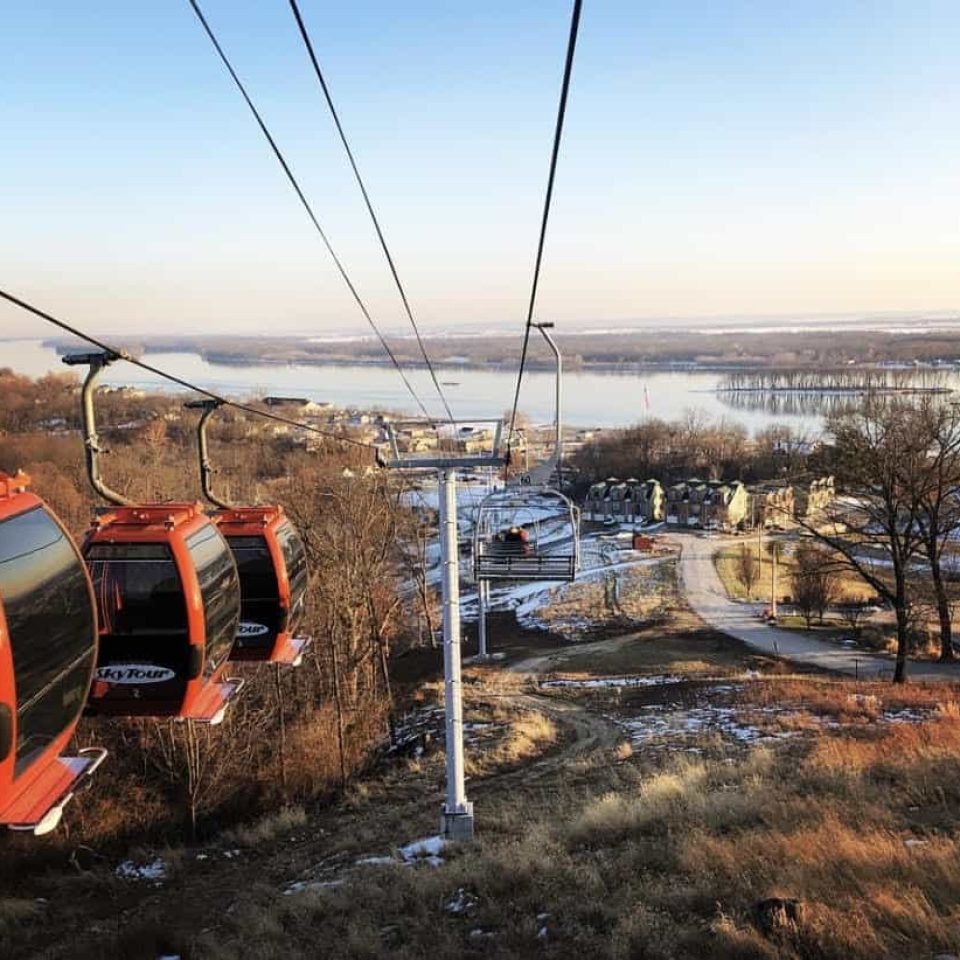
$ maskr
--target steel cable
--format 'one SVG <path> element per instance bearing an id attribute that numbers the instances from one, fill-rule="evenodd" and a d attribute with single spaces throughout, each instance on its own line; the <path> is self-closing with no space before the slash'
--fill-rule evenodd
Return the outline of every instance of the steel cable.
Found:
<path id="1" fill-rule="evenodd" d="M 134 357 L 124 350 L 114 347 L 68 323 L 59 319 L 21 299 L 1 289 L 0 298 L 100 349 L 144 370 L 216 401 L 220 403 L 259 417 L 296 427 L 305 431 L 352 445 L 374 450 L 379 449 L 374 445 L 337 434 L 267 411 L 261 410 L 244 403 L 234 401 Z"/>
<path id="2" fill-rule="evenodd" d="M 454 417 L 436 374 L 426 348 L 380 224 L 342 125 L 317 57 L 308 31 L 296 0 L 288 0 L 302 39 L 349 162 L 371 219 L 408 319 L 413 330 L 421 353 L 437 392 L 451 421 Z"/>
<path id="3" fill-rule="evenodd" d="M 433 420 L 409 381 L 393 351 L 388 344 L 335 251 L 289 165 L 266 124 L 220 44 L 196 0 L 188 0 L 197 17 L 223 64 L 246 103 L 313 225 L 321 238 L 339 273 L 366 320 L 393 364 L 408 391 L 427 420 Z"/>
<path id="4" fill-rule="evenodd" d="M 535 306 L 556 171 L 565 115 L 580 18 L 582 0 L 574 0 L 567 50 L 546 191 L 544 202 L 532 284 L 522 344 L 521 354 L 508 435 L 508 452 L 513 439 L 522 379 L 526 362 Z"/>

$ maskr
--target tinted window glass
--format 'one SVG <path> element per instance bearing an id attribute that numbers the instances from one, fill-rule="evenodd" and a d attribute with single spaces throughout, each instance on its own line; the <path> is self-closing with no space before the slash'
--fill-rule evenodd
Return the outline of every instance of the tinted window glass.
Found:
<path id="1" fill-rule="evenodd" d="M 186 541 L 197 572 L 204 609 L 206 633 L 207 672 L 212 671 L 227 655 L 232 646 L 239 622 L 240 602 L 239 584 L 236 565 L 231 552 L 224 539 L 215 526 L 210 522 Z"/>
<path id="2" fill-rule="evenodd" d="M 102 635 L 135 637 L 165 635 L 172 637 L 184 634 L 187 629 L 187 608 L 179 574 L 169 545 L 162 543 L 137 544 L 115 543 L 93 543 L 86 548 L 85 555 L 91 574 L 100 617 L 100 631 Z"/>
<path id="3" fill-rule="evenodd" d="M 267 600 L 279 600 L 279 594 L 276 574 L 265 537 L 261 536 L 232 536 L 227 539 L 237 564 L 244 601 Z"/>
<path id="4" fill-rule="evenodd" d="M 41 506 L 0 523 L 0 588 L 14 662 L 18 715 L 16 770 L 18 776 L 33 757 L 74 721 L 87 695 L 95 641 L 94 617 L 83 567 L 65 533 Z"/>
<path id="5" fill-rule="evenodd" d="M 277 536 L 285 562 L 292 593 L 306 588 L 306 583 L 308 571 L 305 548 L 299 535 L 290 523 L 285 523 L 277 529 Z"/>

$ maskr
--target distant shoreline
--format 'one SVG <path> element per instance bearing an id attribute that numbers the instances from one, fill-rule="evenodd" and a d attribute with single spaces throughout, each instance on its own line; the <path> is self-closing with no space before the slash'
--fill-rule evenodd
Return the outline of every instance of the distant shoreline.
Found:
<path id="1" fill-rule="evenodd" d="M 383 368 L 391 365 L 390 359 L 366 355 L 350 356 L 321 354 L 261 355 L 254 352 L 225 354 L 200 345 L 146 343 L 141 343 L 139 352 L 143 355 L 160 353 L 194 355 L 210 365 L 237 368 L 258 366 L 355 367 Z M 579 372 L 624 374 L 661 373 L 710 373 L 717 374 L 746 373 L 771 369 L 771 361 L 758 358 L 740 362 L 678 359 L 593 360 L 564 357 L 564 370 L 570 376 Z M 443 357 L 431 358 L 433 367 L 445 370 L 481 370 L 502 371 L 515 369 L 516 360 L 458 358 L 452 359 Z M 948 362 L 934 363 L 920 362 L 900 367 L 904 372 L 951 371 L 960 369 L 960 358 Z M 42 346 L 53 349 L 61 356 L 79 349 L 77 344 L 59 339 L 40 340 Z M 530 356 L 527 365 L 529 369 L 550 373 L 555 368 L 552 360 Z M 882 371 L 893 369 L 888 361 L 857 364 L 857 369 Z M 401 359 L 403 366 L 414 369 L 426 369 L 427 365 L 421 358 L 405 357 Z M 816 367 L 816 373 L 824 375 L 831 371 L 850 371 L 850 366 L 838 365 L 834 368 Z M 789 368 L 814 372 L 807 364 L 799 363 Z M 9 342 L 35 342 L 35 338 L 9 338 Z"/>

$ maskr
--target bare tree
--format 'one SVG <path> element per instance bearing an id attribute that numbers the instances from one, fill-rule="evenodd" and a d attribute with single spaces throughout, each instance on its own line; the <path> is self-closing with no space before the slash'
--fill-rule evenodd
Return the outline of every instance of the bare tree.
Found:
<path id="1" fill-rule="evenodd" d="M 429 573 L 430 561 L 428 547 L 435 534 L 434 510 L 414 507 L 401 516 L 398 534 L 398 542 L 404 568 L 413 584 L 413 595 L 416 601 L 418 632 L 418 642 L 423 643 L 421 627 L 425 626 L 427 641 L 430 646 L 436 647 L 436 629 L 439 618 L 439 604 L 437 590 L 430 584 Z"/>
<path id="2" fill-rule="evenodd" d="M 826 551 L 811 544 L 803 544 L 797 551 L 795 565 L 791 575 L 791 585 L 793 601 L 805 619 L 807 628 L 810 629 L 814 615 L 823 623 L 824 615 L 839 593 L 839 583 L 838 572 L 832 559 Z"/>
<path id="3" fill-rule="evenodd" d="M 870 607 L 864 600 L 854 600 L 841 605 L 836 609 L 843 621 L 850 629 L 854 636 L 859 638 L 863 628 L 863 624 L 870 612 Z"/>
<path id="4" fill-rule="evenodd" d="M 934 599 L 939 622 L 940 642 L 940 661 L 954 660 L 952 636 L 951 604 L 943 562 L 946 547 L 960 529 L 960 413 L 955 406 L 926 400 L 918 406 L 916 416 L 919 432 L 930 440 L 927 469 L 919 485 L 920 523 L 923 551 L 930 568 Z"/>
<path id="5" fill-rule="evenodd" d="M 753 590 L 760 577 L 760 570 L 758 561 L 754 552 L 746 543 L 741 543 L 736 559 L 736 574 L 746 591 L 748 598 L 752 596 Z"/>
<path id="6" fill-rule="evenodd" d="M 816 524 L 798 517 L 798 523 L 819 541 L 829 547 L 842 565 L 855 572 L 880 596 L 892 606 L 896 617 L 897 646 L 894 682 L 905 682 L 909 637 L 909 599 L 908 582 L 913 564 L 922 555 L 923 543 L 921 520 L 925 478 L 929 460 L 929 440 L 917 428 L 916 407 L 896 398 L 870 396 L 858 408 L 830 419 L 827 426 L 834 439 L 827 456 L 846 495 L 829 504 Z"/>

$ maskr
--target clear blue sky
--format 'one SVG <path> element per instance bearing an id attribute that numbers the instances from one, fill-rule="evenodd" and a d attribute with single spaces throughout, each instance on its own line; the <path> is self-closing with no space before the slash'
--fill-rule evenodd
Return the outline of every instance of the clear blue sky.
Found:
<path id="1" fill-rule="evenodd" d="M 586 0 L 542 285 L 540 315 L 568 325 L 700 316 L 799 315 L 960 309 L 960 3 L 917 0 L 808 0 L 802 3 Z M 146 3 L 39 1 L 7 5 L 0 34 L 0 285 L 98 330 L 361 330 L 362 321 L 185 0 Z M 488 3 L 301 0 L 304 15 L 418 315 L 428 328 L 523 322 L 570 11 L 569 0 L 494 0 Z M 204 10 L 289 156 L 335 245 L 385 327 L 400 329 L 401 310 L 284 0 L 205 0 Z M 0 334 L 46 332 L 0 307 Z"/>

